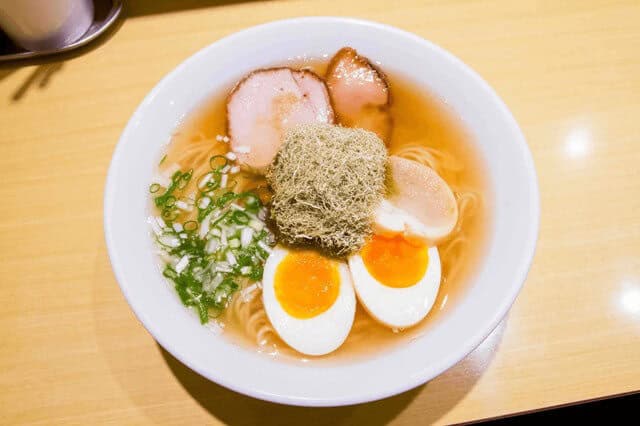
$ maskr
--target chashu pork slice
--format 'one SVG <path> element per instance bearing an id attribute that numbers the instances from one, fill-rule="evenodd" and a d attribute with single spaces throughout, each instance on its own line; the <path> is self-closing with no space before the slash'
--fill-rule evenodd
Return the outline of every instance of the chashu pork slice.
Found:
<path id="1" fill-rule="evenodd" d="M 300 124 L 316 122 L 323 123 L 333 123 L 334 115 L 325 83 L 315 73 L 305 70 L 299 71 L 288 68 L 272 68 L 254 71 L 237 84 L 229 96 L 227 103 L 227 124 L 231 147 L 242 164 L 257 172 L 264 172 L 277 153 L 283 141 L 284 132 L 290 128 Z"/>
<path id="2" fill-rule="evenodd" d="M 364 57 L 359 55 L 355 50 L 346 46 L 336 53 L 330 62 L 325 77 L 337 119 L 343 126 L 361 128 L 375 132 L 387 144 L 390 138 L 392 127 L 392 122 L 389 110 L 390 104 L 390 92 L 385 76 Z"/>

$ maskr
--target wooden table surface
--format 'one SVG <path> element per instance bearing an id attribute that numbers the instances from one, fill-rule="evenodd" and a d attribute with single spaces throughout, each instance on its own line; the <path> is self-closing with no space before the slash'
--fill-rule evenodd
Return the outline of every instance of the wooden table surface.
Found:
<path id="1" fill-rule="evenodd" d="M 407 424 L 448 423 L 475 420 L 640 390 L 640 1 L 620 1 L 358 1 L 133 1 L 126 19 L 107 38 L 77 54 L 39 64 L 17 63 L 0 70 L 0 289 L 0 423 L 231 424 Z M 445 373 L 422 387 L 386 400 L 357 406 L 328 409 L 309 409 L 279 406 L 236 394 L 199 377 L 162 350 L 136 320 L 113 278 L 103 241 L 102 198 L 107 168 L 118 137 L 136 106 L 161 77 L 197 50 L 236 30 L 275 19 L 314 14 L 355 16 L 380 21 L 417 33 L 446 48 L 479 72 L 502 96 L 521 125 L 533 153 L 539 175 L 542 209 L 540 238 L 534 263 L 522 292 L 504 322 L 476 351 Z"/>

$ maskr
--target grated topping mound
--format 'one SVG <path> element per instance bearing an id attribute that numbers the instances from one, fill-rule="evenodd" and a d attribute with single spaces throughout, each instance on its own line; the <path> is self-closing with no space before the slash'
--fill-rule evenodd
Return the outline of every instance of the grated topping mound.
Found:
<path id="1" fill-rule="evenodd" d="M 305 124 L 289 130 L 285 135 L 285 140 L 267 173 L 267 179 L 273 190 L 271 205 L 271 217 L 277 227 L 281 242 L 293 245 L 313 245 L 332 256 L 344 256 L 359 250 L 371 232 L 373 212 L 382 200 L 385 187 L 385 169 L 387 161 L 387 152 L 384 144 L 375 133 L 359 129 L 345 128 L 327 124 Z"/>

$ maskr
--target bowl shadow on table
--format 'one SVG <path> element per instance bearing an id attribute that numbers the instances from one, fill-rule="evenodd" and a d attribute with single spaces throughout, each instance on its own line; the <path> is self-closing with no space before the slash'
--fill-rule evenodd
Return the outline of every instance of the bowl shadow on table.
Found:
<path id="1" fill-rule="evenodd" d="M 508 317 L 504 319 L 488 337 L 470 354 L 450 369 L 428 383 L 404 393 L 378 401 L 350 406 L 326 408 L 310 408 L 286 406 L 259 400 L 231 391 L 208 380 L 191 370 L 158 345 L 150 344 L 151 339 L 136 320 L 118 288 L 111 270 L 105 247 L 103 242 L 97 251 L 93 283 L 93 304 L 96 338 L 100 352 L 107 362 L 113 378 L 136 406 L 153 421 L 163 422 L 163 411 L 157 407 L 165 400 L 165 395 L 147 391 L 148 382 L 156 380 L 165 384 L 165 391 L 180 386 L 211 416 L 229 424 L 240 425 L 262 424 L 266 426 L 307 424 L 312 425 L 338 425 L 357 424 L 380 425 L 388 423 L 405 411 L 408 418 L 419 419 L 419 424 L 431 424 L 436 422 L 457 406 L 474 387 L 491 363 L 500 344 L 506 328 Z M 175 378 L 175 385 L 167 385 L 165 381 Z M 122 338 L 124 329 L 128 329 L 127 338 Z M 133 361 L 131 357 L 133 352 L 139 354 Z M 420 399 L 419 404 L 412 404 L 416 398 Z"/>
<path id="2" fill-rule="evenodd" d="M 273 425 L 296 425 L 300 424 L 323 425 L 357 424 L 380 425 L 387 424 L 405 410 L 411 410 L 411 402 L 420 394 L 425 393 L 415 417 L 420 419 L 420 424 L 431 424 L 437 421 L 457 405 L 475 385 L 489 365 L 499 345 L 506 327 L 506 317 L 487 338 L 472 353 L 449 370 L 430 382 L 398 395 L 369 403 L 341 407 L 311 408 L 281 405 L 252 398 L 227 389 L 210 381 L 191 370 L 158 345 L 159 350 L 173 374 L 187 392 L 205 409 L 213 416 L 226 423 L 237 425 L 251 425 L 259 423 L 266 426 Z M 445 388 L 447 392 L 438 392 Z"/>

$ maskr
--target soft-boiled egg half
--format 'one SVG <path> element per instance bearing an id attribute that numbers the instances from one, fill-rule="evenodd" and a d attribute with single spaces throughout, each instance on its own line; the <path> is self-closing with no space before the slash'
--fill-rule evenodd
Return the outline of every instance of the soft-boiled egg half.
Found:
<path id="1" fill-rule="evenodd" d="M 422 320 L 432 308 L 438 293 L 441 277 L 441 267 L 437 247 L 429 247 L 421 241 L 407 239 L 403 233 L 382 235 L 374 234 L 359 253 L 349 258 L 349 265 L 356 293 L 362 305 L 374 319 L 392 328 L 403 328 L 413 326 Z"/>
<path id="2" fill-rule="evenodd" d="M 436 244 L 444 239 L 454 230 L 458 217 L 458 208 L 454 194 L 444 180 L 432 169 L 420 163 L 391 155 L 389 159 L 390 183 L 390 192 L 374 213 L 373 224 L 374 235 L 364 246 L 359 253 L 349 258 L 349 265 L 358 298 L 370 315 L 383 324 L 395 328 L 403 328 L 413 326 L 424 318 L 432 308 L 439 290 L 441 278 L 441 265 Z"/>
<path id="3" fill-rule="evenodd" d="M 393 217 L 397 218 L 401 217 L 405 225 L 406 235 L 410 238 L 417 238 L 429 245 L 436 245 L 447 237 L 454 229 L 458 219 L 459 211 L 454 193 L 445 181 L 432 169 L 418 162 L 392 155 L 389 159 L 389 170 L 390 192 L 388 196 L 389 203 L 383 203 L 376 214 L 379 219 L 380 214 L 387 213 L 387 223 Z M 380 221 L 376 219 L 376 223 L 378 226 Z M 394 226 L 398 226 L 397 219 Z"/>
<path id="4" fill-rule="evenodd" d="M 389 201 L 383 200 L 374 213 L 374 218 L 372 226 L 374 234 L 388 237 L 392 237 L 398 235 L 403 235 L 409 241 L 417 243 L 429 244 L 430 240 L 429 236 L 430 234 L 428 227 L 426 226 L 413 216 L 405 211 L 392 205 Z"/>
<path id="5" fill-rule="evenodd" d="M 290 346 L 301 353 L 309 355 L 322 355 L 332 352 L 342 344 L 348 335 L 354 321 L 356 301 L 350 273 L 346 264 L 326 257 L 313 250 L 291 250 L 276 246 L 265 263 L 263 279 L 263 303 L 269 320 L 280 337 Z"/>

